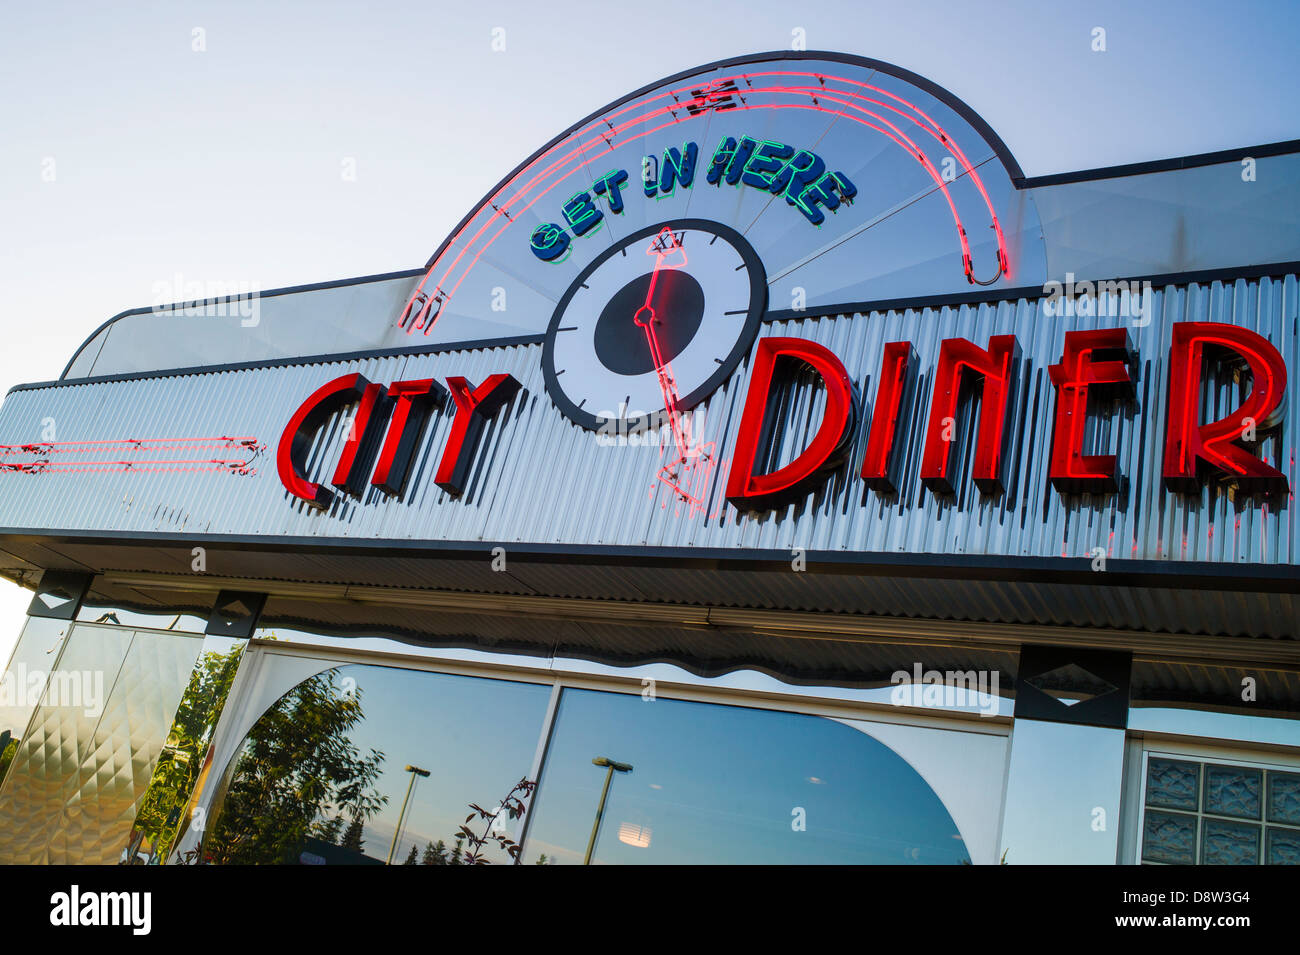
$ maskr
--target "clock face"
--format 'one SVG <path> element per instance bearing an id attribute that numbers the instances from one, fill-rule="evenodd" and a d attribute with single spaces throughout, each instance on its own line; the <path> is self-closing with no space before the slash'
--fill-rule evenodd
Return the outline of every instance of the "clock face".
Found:
<path id="1" fill-rule="evenodd" d="M 729 377 L 751 346 L 766 304 L 766 279 L 761 261 L 745 238 L 729 226 L 702 219 L 677 219 L 642 228 L 606 248 L 585 267 L 563 295 L 551 319 L 544 345 L 543 368 L 550 397 L 567 417 L 592 431 L 637 421 L 673 405 L 681 412 L 700 402 Z"/>

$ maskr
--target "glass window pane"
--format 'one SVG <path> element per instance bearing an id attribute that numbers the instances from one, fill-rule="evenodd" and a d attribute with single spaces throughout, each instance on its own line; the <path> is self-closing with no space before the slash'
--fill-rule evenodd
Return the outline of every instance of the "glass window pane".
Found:
<path id="1" fill-rule="evenodd" d="M 392 854 L 393 863 L 457 864 L 471 847 L 467 840 L 457 849 L 457 835 L 474 803 L 491 813 L 530 771 L 551 691 L 549 686 L 368 665 L 347 665 L 328 670 L 296 686 L 263 715 L 245 740 L 216 822 L 202 847 L 205 860 L 225 864 L 384 864 Z M 484 851 L 490 862 L 510 862 L 510 858 L 490 839 Z M 476 817 L 468 824 L 478 838 L 489 834 L 490 822 Z M 507 836 L 516 827 L 503 816 L 498 832 Z"/>
<path id="2" fill-rule="evenodd" d="M 1199 763 L 1151 757 L 1148 762 L 1147 805 L 1165 808 L 1196 810 L 1199 790 Z"/>
<path id="3" fill-rule="evenodd" d="M 1300 831 L 1274 828 L 1269 828 L 1267 835 L 1267 850 L 1266 863 L 1270 865 L 1300 865 Z"/>
<path id="4" fill-rule="evenodd" d="M 161 750 L 146 792 L 140 804 L 124 856 L 123 864 L 159 864 L 168 857 L 177 837 L 183 834 L 193 820 L 193 815 L 187 811 L 197 783 L 205 768 L 205 755 L 237 674 L 246 641 L 217 635 L 207 635 L 176 710 L 171 729 Z"/>
<path id="5" fill-rule="evenodd" d="M 1300 825 L 1300 774 L 1270 772 L 1268 776 L 1268 821 Z"/>
<path id="6" fill-rule="evenodd" d="M 857 730 L 835 721 L 808 715 L 581 690 L 564 691 L 527 842 L 526 860 L 570 864 L 583 863 L 607 778 L 609 787 L 591 862 L 604 864 L 771 863 L 963 863 L 969 860 L 963 840 L 943 804 L 919 774 L 891 749 Z M 592 765 L 598 757 L 620 765 L 615 767 Z"/>
<path id="7" fill-rule="evenodd" d="M 1201 863 L 1208 865 L 1248 865 L 1259 864 L 1260 827 L 1211 818 L 1203 819 L 1203 838 Z"/>
<path id="8" fill-rule="evenodd" d="M 1203 811 L 1207 813 L 1254 819 L 1259 819 L 1261 815 L 1262 774 L 1260 770 L 1234 766 L 1205 765 L 1205 786 Z"/>
<path id="9" fill-rule="evenodd" d="M 1196 853 L 1197 816 L 1149 810 L 1145 813 L 1142 859 L 1146 861 L 1180 864 L 1194 864 Z"/>
<path id="10" fill-rule="evenodd" d="M 49 672 L 57 661 L 69 625 L 67 621 L 50 618 L 28 617 L 0 682 L 0 782 L 4 779 L 16 755 L 23 736 L 45 688 Z"/>

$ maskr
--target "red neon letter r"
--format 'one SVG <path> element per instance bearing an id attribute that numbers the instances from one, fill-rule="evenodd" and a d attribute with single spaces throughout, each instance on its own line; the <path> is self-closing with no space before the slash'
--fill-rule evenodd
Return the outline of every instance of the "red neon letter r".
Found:
<path id="1" fill-rule="evenodd" d="M 1199 489 L 1198 463 L 1233 476 L 1245 492 L 1287 490 L 1289 486 L 1286 476 L 1237 444 L 1247 433 L 1269 426 L 1280 414 L 1287 383 L 1285 362 L 1275 347 L 1263 337 L 1243 327 L 1221 323 L 1180 322 L 1172 326 L 1168 417 L 1164 462 L 1164 481 L 1170 490 L 1193 492 Z M 1205 346 L 1227 349 L 1246 361 L 1252 380 L 1250 396 L 1235 411 L 1215 422 L 1199 424 L 1202 370 Z"/>

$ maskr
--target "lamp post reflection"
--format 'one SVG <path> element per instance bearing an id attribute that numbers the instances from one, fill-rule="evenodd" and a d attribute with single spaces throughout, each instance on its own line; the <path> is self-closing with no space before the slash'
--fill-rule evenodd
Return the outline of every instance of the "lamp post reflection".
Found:
<path id="1" fill-rule="evenodd" d="M 404 771 L 412 773 L 403 802 L 386 862 L 387 865 L 391 865 L 393 860 L 402 829 L 404 819 L 411 794 L 417 777 L 430 777 L 430 771 L 409 764 L 405 766 Z"/>
<path id="2" fill-rule="evenodd" d="M 611 760 L 605 757 L 597 757 L 592 760 L 593 765 L 606 767 L 607 771 L 591 834 L 584 859 L 583 865 L 589 865 L 594 849 L 602 819 L 612 778 L 614 772 L 627 773 L 633 770 L 633 765 Z"/>

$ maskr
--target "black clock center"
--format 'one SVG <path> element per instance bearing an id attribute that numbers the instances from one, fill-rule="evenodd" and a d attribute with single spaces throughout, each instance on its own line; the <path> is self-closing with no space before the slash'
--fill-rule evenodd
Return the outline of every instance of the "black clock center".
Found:
<path id="1" fill-rule="evenodd" d="M 619 375 L 638 376 L 655 370 L 645 329 L 634 321 L 634 316 L 645 305 L 652 274 L 645 274 L 629 282 L 612 297 L 601 312 L 595 329 L 594 346 L 597 358 L 607 369 Z M 687 348 L 698 331 L 704 315 L 705 297 L 699 282 L 684 270 L 660 270 L 651 304 L 657 320 L 654 328 L 663 359 L 669 362 Z"/>

